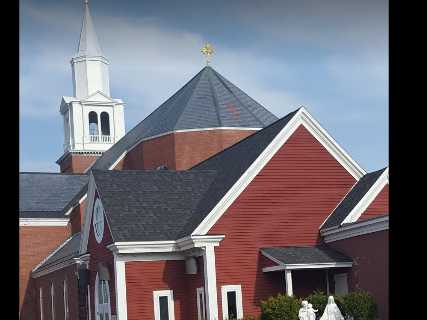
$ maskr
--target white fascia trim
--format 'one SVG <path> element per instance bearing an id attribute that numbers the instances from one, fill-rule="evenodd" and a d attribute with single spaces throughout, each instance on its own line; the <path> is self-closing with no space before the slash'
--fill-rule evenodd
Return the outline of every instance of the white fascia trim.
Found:
<path id="1" fill-rule="evenodd" d="M 339 268 L 352 267 L 352 262 L 346 262 L 344 263 L 326 263 L 304 264 L 282 264 L 277 266 L 267 267 L 262 268 L 263 272 L 271 272 L 285 270 L 293 270 L 314 269 L 320 269 Z"/>
<path id="2" fill-rule="evenodd" d="M 114 254 L 114 261 L 115 269 L 114 267 L 115 277 L 116 297 L 117 320 L 127 320 L 127 306 L 126 283 L 126 274 L 125 261 L 118 259 L 116 254 Z"/>
<path id="3" fill-rule="evenodd" d="M 389 182 L 388 176 L 389 174 L 389 168 L 384 170 L 384 171 L 374 184 L 347 216 L 343 221 L 341 225 L 348 223 L 352 223 L 357 221 L 363 213 L 375 199 L 377 196 Z"/>
<path id="4" fill-rule="evenodd" d="M 328 243 L 336 241 L 354 237 L 366 234 L 377 232 L 389 229 L 389 219 L 388 215 L 386 216 L 368 220 L 350 224 L 321 231 L 321 235 L 325 243 Z"/>
<path id="5" fill-rule="evenodd" d="M 216 235 L 212 236 L 193 236 L 185 237 L 175 241 L 151 241 L 129 242 L 115 242 L 107 246 L 108 249 L 115 253 L 122 254 L 157 253 L 180 252 L 190 249 L 204 247 L 208 245 L 218 246 L 220 241 L 224 239 L 225 235 Z"/>
<path id="6" fill-rule="evenodd" d="M 127 150 L 124 151 L 120 156 L 109 168 L 109 170 L 111 170 L 115 168 L 115 167 L 119 162 L 119 161 L 125 157 L 125 155 L 138 146 L 140 143 L 154 139 L 171 134 L 176 133 L 194 132 L 201 131 L 224 130 L 228 130 L 251 131 L 258 131 L 262 129 L 263 128 L 252 128 L 232 127 L 214 127 L 210 128 L 206 128 L 188 129 L 174 130 L 163 133 L 145 138 L 139 140 Z"/>
<path id="7" fill-rule="evenodd" d="M 71 259 L 66 261 L 52 266 L 40 271 L 33 272 L 32 275 L 33 278 L 37 278 L 51 273 L 62 269 L 75 264 L 79 264 L 80 262 L 79 258 L 73 258 Z"/>
<path id="8" fill-rule="evenodd" d="M 87 198 L 87 191 L 80 199 L 77 204 L 69 208 L 67 212 L 66 211 L 65 216 L 69 216 L 72 211 L 79 205 Z"/>
<path id="9" fill-rule="evenodd" d="M 90 224 L 95 193 L 96 189 L 96 185 L 94 179 L 92 171 L 90 174 L 88 186 L 87 197 L 88 197 L 87 204 L 85 208 L 84 221 L 82 233 L 82 237 L 80 245 L 80 249 L 79 254 L 82 255 L 86 253 L 87 252 L 87 248 L 90 229 Z"/>
<path id="10" fill-rule="evenodd" d="M 336 142 L 313 118 L 303 106 L 298 111 L 287 124 L 278 134 L 246 171 L 228 191 L 225 195 L 216 205 L 193 232 L 192 235 L 202 235 L 206 234 L 225 212 L 229 207 L 245 189 L 249 184 L 276 153 L 288 140 L 299 126 L 303 125 L 327 150 L 357 181 L 366 173 Z"/>
<path id="11" fill-rule="evenodd" d="M 20 218 L 19 221 L 19 226 L 48 226 L 67 226 L 69 219 L 67 218 Z"/>

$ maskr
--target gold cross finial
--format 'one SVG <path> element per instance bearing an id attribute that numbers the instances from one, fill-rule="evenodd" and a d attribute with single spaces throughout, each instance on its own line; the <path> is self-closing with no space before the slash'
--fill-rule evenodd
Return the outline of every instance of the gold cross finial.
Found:
<path id="1" fill-rule="evenodd" d="M 210 60 L 209 59 L 210 56 L 214 54 L 214 50 L 212 46 L 208 43 L 207 42 L 203 48 L 202 46 L 201 53 L 205 56 L 206 60 L 206 65 L 209 65 Z"/>

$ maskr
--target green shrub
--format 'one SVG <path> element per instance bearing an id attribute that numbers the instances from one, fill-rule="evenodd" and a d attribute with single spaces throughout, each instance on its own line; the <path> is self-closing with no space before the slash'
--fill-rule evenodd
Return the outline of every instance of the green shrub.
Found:
<path id="1" fill-rule="evenodd" d="M 270 297 L 265 301 L 261 301 L 261 320 L 298 320 L 298 313 L 300 308 L 301 302 L 300 300 L 294 297 L 290 297 L 287 295 L 280 294 L 276 297 Z"/>
<path id="2" fill-rule="evenodd" d="M 327 304 L 328 297 L 324 292 L 320 291 L 315 291 L 306 298 L 303 300 L 306 300 L 313 305 L 313 309 L 318 310 L 318 313 L 316 314 L 322 314 Z"/>
<path id="3" fill-rule="evenodd" d="M 373 297 L 369 293 L 361 291 L 356 292 L 352 292 L 342 296 L 338 300 L 342 299 L 343 307 L 344 311 L 346 315 L 351 317 L 355 320 L 373 320 L 377 319 L 377 305 Z M 338 304 L 337 302 L 338 307 L 340 307 Z"/>

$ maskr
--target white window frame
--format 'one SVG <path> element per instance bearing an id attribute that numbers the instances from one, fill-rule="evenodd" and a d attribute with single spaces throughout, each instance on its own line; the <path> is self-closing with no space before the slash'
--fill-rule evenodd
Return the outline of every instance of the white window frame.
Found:
<path id="1" fill-rule="evenodd" d="M 347 294 L 348 292 L 348 274 L 346 273 L 341 273 L 339 274 L 335 274 L 334 276 L 335 290 L 335 294 Z M 341 290 L 337 290 L 338 287 Z"/>
<path id="2" fill-rule="evenodd" d="M 54 297 L 54 293 L 55 295 L 54 288 L 54 282 L 52 282 L 51 285 L 51 319 L 54 320 L 55 318 L 55 314 Z"/>
<path id="3" fill-rule="evenodd" d="M 168 309 L 169 319 L 167 320 L 175 320 L 174 309 L 173 290 L 159 290 L 157 291 L 153 291 L 154 307 L 154 312 L 155 320 L 160 320 L 160 309 L 159 298 L 162 297 L 166 296 L 168 299 Z"/>
<path id="4" fill-rule="evenodd" d="M 204 287 L 201 287 L 196 289 L 197 297 L 197 304 L 198 316 L 198 320 L 206 320 L 206 307 L 205 292 Z M 202 301 L 200 301 L 200 294 L 202 297 Z"/>
<path id="5" fill-rule="evenodd" d="M 40 320 L 43 320 L 44 316 L 43 303 L 43 289 L 41 286 L 39 289 L 39 296 L 40 312 Z"/>
<path id="6" fill-rule="evenodd" d="M 105 226 L 104 209 L 101 201 L 100 198 L 97 198 L 94 205 L 93 214 L 93 228 L 95 237 L 97 242 L 101 243 L 103 238 Z M 100 214 L 96 213 L 100 212 Z"/>
<path id="7" fill-rule="evenodd" d="M 221 287 L 222 301 L 222 306 L 223 320 L 227 320 L 228 318 L 228 306 L 227 293 L 230 292 L 235 292 L 236 294 L 236 303 L 237 319 L 242 319 L 243 317 L 243 313 L 242 294 L 241 285 L 225 285 Z"/>
<path id="8" fill-rule="evenodd" d="M 95 287 L 95 318 L 96 320 L 100 320 L 99 314 L 102 312 L 103 314 L 108 313 L 108 318 L 111 319 L 111 300 L 109 286 L 109 281 L 105 281 L 107 289 L 107 294 L 108 302 L 101 305 L 99 303 L 99 289 L 100 291 L 99 284 L 99 273 L 96 274 Z"/>
<path id="9" fill-rule="evenodd" d="M 63 285 L 64 303 L 64 319 L 67 320 L 69 319 L 69 312 L 68 295 L 68 289 L 66 279 L 64 279 Z"/>

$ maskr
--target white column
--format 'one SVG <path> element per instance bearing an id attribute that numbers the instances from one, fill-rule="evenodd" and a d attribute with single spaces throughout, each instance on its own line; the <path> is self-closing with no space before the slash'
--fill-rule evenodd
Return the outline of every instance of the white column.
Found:
<path id="1" fill-rule="evenodd" d="M 329 297 L 330 292 L 329 281 L 329 274 L 328 269 L 325 270 L 326 276 L 326 288 L 327 294 Z"/>
<path id="2" fill-rule="evenodd" d="M 291 270 L 285 270 L 285 276 L 286 288 L 286 292 L 288 296 L 293 296 L 292 276 Z"/>
<path id="3" fill-rule="evenodd" d="M 114 257 L 115 271 L 115 284 L 116 308 L 117 320 L 127 320 L 127 306 L 126 289 L 125 266 L 125 261 L 120 260 L 120 259 L 115 253 Z"/>
<path id="4" fill-rule="evenodd" d="M 203 255 L 204 261 L 204 272 L 205 290 L 206 304 L 207 320 L 217 320 L 218 318 L 217 290 L 216 277 L 215 254 L 213 245 L 206 245 Z"/>

